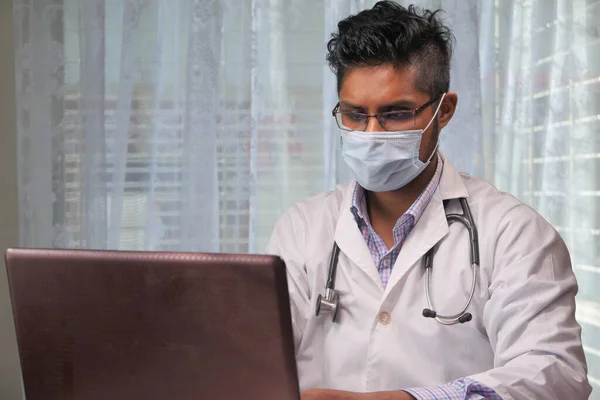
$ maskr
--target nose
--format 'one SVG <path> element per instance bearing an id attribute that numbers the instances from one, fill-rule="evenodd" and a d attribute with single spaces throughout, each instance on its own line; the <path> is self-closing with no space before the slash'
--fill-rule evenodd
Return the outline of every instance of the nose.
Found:
<path id="1" fill-rule="evenodd" d="M 365 132 L 379 132 L 384 131 L 378 120 L 375 116 L 370 116 L 368 120 L 367 126 L 365 130 Z"/>

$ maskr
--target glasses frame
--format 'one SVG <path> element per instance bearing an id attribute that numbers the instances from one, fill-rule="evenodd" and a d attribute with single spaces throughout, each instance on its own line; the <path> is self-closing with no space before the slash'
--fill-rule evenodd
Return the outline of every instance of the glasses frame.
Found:
<path id="1" fill-rule="evenodd" d="M 362 116 L 366 118 L 366 122 L 365 127 L 360 131 L 365 131 L 368 127 L 370 118 L 376 118 L 380 126 L 386 131 L 393 131 L 385 128 L 384 123 L 382 123 L 382 116 L 399 113 L 399 112 L 406 113 L 412 113 L 413 125 L 411 129 L 416 126 L 416 116 L 422 111 L 439 99 L 441 95 L 437 95 L 422 105 L 412 110 L 390 111 L 374 114 L 369 114 L 354 112 L 343 112 L 339 110 L 340 105 L 339 101 L 335 106 L 332 111 L 332 115 L 334 118 L 339 129 L 346 131 L 351 131 L 355 130 L 343 126 L 338 120 L 337 114 L 345 114 L 350 113 L 356 115 Z"/>

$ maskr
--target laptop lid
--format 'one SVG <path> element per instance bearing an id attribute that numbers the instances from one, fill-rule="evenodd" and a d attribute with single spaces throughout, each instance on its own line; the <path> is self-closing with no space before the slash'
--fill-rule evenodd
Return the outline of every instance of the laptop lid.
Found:
<path id="1" fill-rule="evenodd" d="M 297 378 L 285 266 L 282 260 L 273 256 L 68 250 L 11 249 L 5 254 L 26 398 L 30 400 L 109 399 L 227 399 L 296 400 L 300 398 Z"/>

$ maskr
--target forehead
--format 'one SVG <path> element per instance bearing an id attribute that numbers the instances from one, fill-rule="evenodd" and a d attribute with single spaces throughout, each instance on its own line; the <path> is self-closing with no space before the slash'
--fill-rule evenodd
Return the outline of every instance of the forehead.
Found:
<path id="1" fill-rule="evenodd" d="M 416 86 L 417 73 L 415 66 L 396 67 L 389 65 L 382 65 L 380 66 L 353 68 L 347 72 L 340 88 L 339 96 L 341 101 L 346 101 L 355 104 L 367 106 L 387 103 L 400 100 L 427 101 L 428 94 L 418 90 Z"/>

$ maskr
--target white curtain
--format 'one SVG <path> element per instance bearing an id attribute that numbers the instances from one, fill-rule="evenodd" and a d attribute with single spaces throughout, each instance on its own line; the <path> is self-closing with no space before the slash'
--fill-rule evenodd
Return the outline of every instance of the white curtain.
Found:
<path id="1" fill-rule="evenodd" d="M 531 1 L 503 0 L 494 2 L 482 0 L 479 12 L 479 47 L 481 98 L 482 103 L 484 176 L 500 188 L 513 194 L 540 212 L 561 234 L 568 246 L 579 285 L 577 316 L 583 327 L 583 339 L 589 365 L 590 379 L 595 391 L 591 398 L 600 400 L 600 129 L 600 90 L 600 0 L 545 0 Z"/>
<path id="2" fill-rule="evenodd" d="M 336 102 L 335 81 L 324 60 L 325 45 L 339 20 L 374 4 L 373 0 L 15 0 L 19 156 L 20 238 L 22 246 L 242 252 L 262 252 L 276 218 L 293 203 L 351 178 L 339 154 L 339 138 L 330 112 Z M 428 8 L 442 8 L 457 37 L 451 86 L 459 95 L 459 111 L 442 136 L 442 149 L 461 170 L 486 178 L 536 208 L 561 232 L 570 249 L 580 285 L 578 317 L 582 325 L 592 382 L 600 394 L 600 178 L 599 92 L 600 78 L 600 0 L 430 0 L 417 3 Z"/>
<path id="3" fill-rule="evenodd" d="M 323 121 L 321 88 L 323 80 L 322 18 L 324 7 L 319 0 L 306 7 L 303 0 L 216 1 L 212 0 L 14 0 L 17 31 L 17 84 L 19 123 L 20 241 L 23 246 L 243 252 L 262 251 L 276 218 L 296 201 L 325 189 L 323 178 Z"/>

